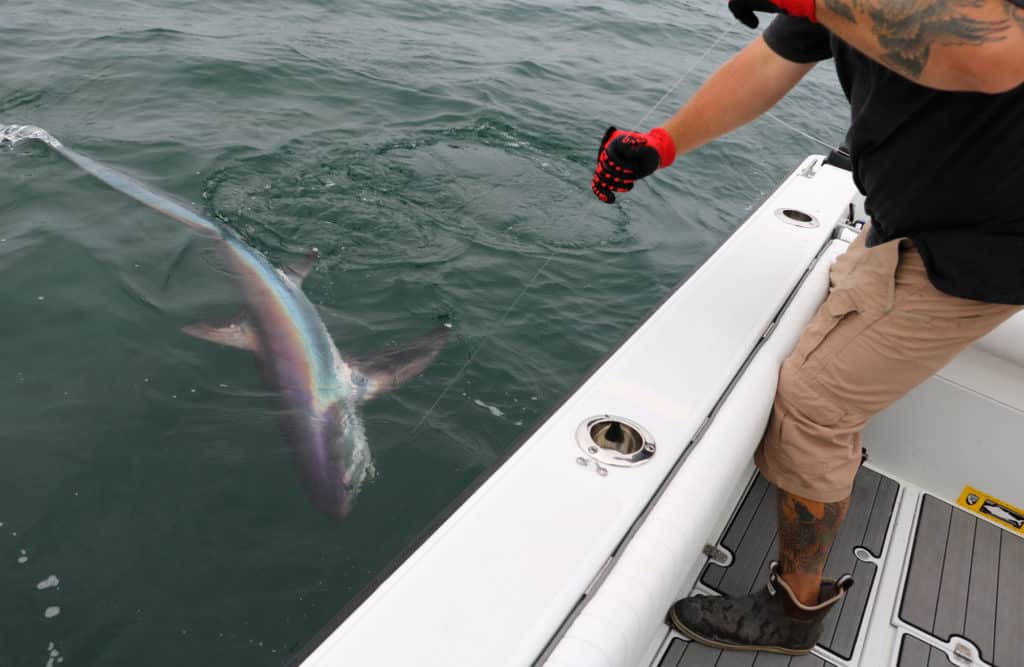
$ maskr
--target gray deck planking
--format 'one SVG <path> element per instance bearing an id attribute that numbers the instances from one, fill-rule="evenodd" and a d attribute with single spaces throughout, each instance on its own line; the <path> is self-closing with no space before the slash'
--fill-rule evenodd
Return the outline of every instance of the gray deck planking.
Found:
<path id="1" fill-rule="evenodd" d="M 871 588 L 869 585 L 859 585 L 855 584 L 848 592 L 838 614 L 831 614 L 827 620 L 834 628 L 826 625 L 824 637 L 829 637 L 828 632 L 833 632 L 829 645 L 837 647 L 837 651 L 843 655 L 851 654 L 859 633 L 860 621 L 864 615 Z M 853 571 L 854 582 L 873 582 L 876 571 L 876 565 L 858 561 Z"/>
<path id="2" fill-rule="evenodd" d="M 689 642 L 685 642 L 677 639 L 671 642 L 668 648 L 663 655 L 658 667 L 678 667 L 689 646 Z"/>
<path id="3" fill-rule="evenodd" d="M 758 502 L 745 502 L 741 503 L 729 525 L 725 534 L 719 544 L 734 554 L 742 540 L 760 503 L 770 486 L 769 482 L 760 475 L 757 475 L 746 495 L 745 499 Z M 706 572 L 704 580 L 705 584 L 717 588 L 727 568 L 717 567 Z"/>
<path id="4" fill-rule="evenodd" d="M 1024 667 L 1024 539 L 1007 531 L 1001 531 L 1001 541 L 994 655 L 996 666 Z"/>
<path id="5" fill-rule="evenodd" d="M 758 580 L 764 577 L 763 570 L 759 569 L 767 554 L 777 533 L 776 510 L 776 493 L 772 487 L 764 496 L 754 515 L 750 525 L 744 535 L 741 543 L 734 552 L 734 560 L 726 570 L 719 587 L 723 591 L 738 595 L 744 595 L 750 592 Z"/>
<path id="6" fill-rule="evenodd" d="M 967 604 L 968 586 L 963 586 L 961 582 L 969 581 L 974 545 L 975 519 L 965 512 L 952 512 L 947 539 L 941 580 L 938 589 L 938 598 L 934 624 L 934 634 L 941 637 L 948 637 L 964 632 Z"/>
<path id="7" fill-rule="evenodd" d="M 983 659 L 997 667 L 1024 667 L 1024 539 L 936 498 L 927 495 L 923 498 L 899 615 L 906 622 L 944 642 L 955 636 L 965 636 L 979 648 Z M 909 656 L 916 656 L 923 650 L 904 641 L 908 667 L 915 664 Z M 928 665 L 939 664 L 932 655 Z"/>
<path id="8" fill-rule="evenodd" d="M 863 546 L 867 549 L 876 557 L 880 557 L 888 531 L 889 521 L 899 490 L 899 485 L 895 480 L 883 476 L 880 482 L 868 526 L 863 539 Z"/>
<path id="9" fill-rule="evenodd" d="M 952 507 L 946 503 L 926 501 L 921 508 L 913 549 L 913 554 L 905 587 L 902 607 L 904 620 L 911 624 L 928 632 L 932 631 L 936 610 L 939 590 L 938 583 L 941 579 L 945 544 L 947 539 Z"/>
<path id="10" fill-rule="evenodd" d="M 821 645 L 839 655 L 848 658 L 852 656 L 876 572 L 876 565 L 859 561 L 854 554 L 855 547 L 864 546 L 877 556 L 881 553 L 899 487 L 896 482 L 870 469 L 862 468 L 856 479 L 846 520 L 839 531 L 825 567 L 825 576 L 834 578 L 852 572 L 857 583 L 840 606 L 826 617 Z M 775 488 L 758 475 L 719 542 L 721 546 L 730 550 L 734 557 L 732 564 L 724 568 L 709 562 L 702 574 L 700 582 L 716 591 L 728 595 L 745 595 L 764 586 L 770 561 L 776 558 L 778 543 Z"/>
<path id="11" fill-rule="evenodd" d="M 695 642 L 674 638 L 657 667 L 835 667 L 817 656 L 810 655 L 793 657 L 770 653 L 738 651 L 725 651 L 708 647 Z"/>
<path id="12" fill-rule="evenodd" d="M 914 637 L 910 635 L 904 635 L 899 656 L 898 667 L 947 667 L 951 664 L 945 654 Z"/>
<path id="13" fill-rule="evenodd" d="M 974 641 L 983 656 L 992 656 L 994 649 L 996 606 L 991 602 L 997 598 L 1001 533 L 1001 529 L 987 522 L 978 522 L 975 530 L 974 547 L 968 592 L 965 626 L 963 634 Z"/>

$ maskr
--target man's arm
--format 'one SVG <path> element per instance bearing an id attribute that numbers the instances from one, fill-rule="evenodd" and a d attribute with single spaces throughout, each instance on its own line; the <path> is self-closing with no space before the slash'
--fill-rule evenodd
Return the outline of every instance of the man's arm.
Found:
<path id="1" fill-rule="evenodd" d="M 801 64 L 782 58 L 760 36 L 713 74 L 668 122 L 646 133 L 623 131 L 610 126 L 602 140 L 591 186 L 594 193 L 601 201 L 610 204 L 616 201 L 616 193 L 627 192 L 633 188 L 636 181 L 672 164 L 676 156 L 694 149 L 752 120 L 774 105 L 813 67 L 813 63 Z"/>
<path id="2" fill-rule="evenodd" d="M 791 62 L 776 54 L 759 36 L 712 75 L 663 127 L 673 139 L 677 154 L 688 152 L 753 120 L 772 107 L 793 88 L 814 65 Z"/>
<path id="3" fill-rule="evenodd" d="M 816 19 L 853 47 L 896 72 L 925 86 L 944 90 L 995 93 L 1005 92 L 1024 84 L 1024 10 L 1008 0 L 816 0 Z"/>

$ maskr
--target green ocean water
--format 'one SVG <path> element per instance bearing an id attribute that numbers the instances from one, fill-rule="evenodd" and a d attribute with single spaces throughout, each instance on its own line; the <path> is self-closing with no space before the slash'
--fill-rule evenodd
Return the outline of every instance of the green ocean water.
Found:
<path id="1" fill-rule="evenodd" d="M 697 268 L 804 157 L 824 149 L 767 118 L 684 158 L 614 206 L 601 205 L 588 190 L 596 144 L 608 123 L 631 128 L 688 67 L 697 66 L 647 123 L 656 124 L 754 34 L 738 26 L 698 65 L 703 52 L 733 24 L 724 3 L 463 1 L 429 2 L 102 0 L 91 2 L 10 2 L 0 10 L 0 124 L 38 124 L 71 146 L 219 219 L 280 266 L 316 245 L 323 258 L 304 284 L 343 353 L 366 357 L 450 320 L 456 333 L 437 361 L 419 378 L 365 406 L 364 417 L 379 476 L 363 490 L 350 517 L 340 522 L 319 515 L 302 491 L 265 388 L 248 354 L 186 337 L 181 325 L 237 311 L 239 298 L 213 250 L 178 225 L 83 175 L 46 147 L 26 144 L 0 154 L 0 665 L 276 665 L 284 662 L 432 523 L 457 496 L 527 434 L 676 284 Z M 827 63 L 779 105 L 779 116 L 828 142 L 841 140 L 849 114 Z"/>

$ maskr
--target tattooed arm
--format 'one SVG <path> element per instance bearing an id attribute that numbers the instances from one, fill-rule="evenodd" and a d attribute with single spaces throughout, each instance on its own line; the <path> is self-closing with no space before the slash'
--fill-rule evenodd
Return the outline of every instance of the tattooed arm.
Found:
<path id="1" fill-rule="evenodd" d="M 843 40 L 863 53 L 900 74 L 926 86 L 946 90 L 998 93 L 1009 91 L 1024 83 L 1024 9 L 1007 0 L 816 0 L 817 19 Z"/>

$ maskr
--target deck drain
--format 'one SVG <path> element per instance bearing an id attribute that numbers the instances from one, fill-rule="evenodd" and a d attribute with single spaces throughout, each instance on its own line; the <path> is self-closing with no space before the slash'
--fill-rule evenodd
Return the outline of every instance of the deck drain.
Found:
<path id="1" fill-rule="evenodd" d="M 785 223 L 802 228 L 817 228 L 819 224 L 815 216 L 800 210 L 791 208 L 782 208 L 775 211 L 776 216 Z"/>
<path id="2" fill-rule="evenodd" d="M 576 438 L 580 449 L 590 458 L 602 464 L 623 467 L 639 465 L 649 460 L 656 453 L 656 445 L 650 434 L 638 424 L 627 419 L 609 415 L 602 415 L 585 420 L 577 429 Z"/>

